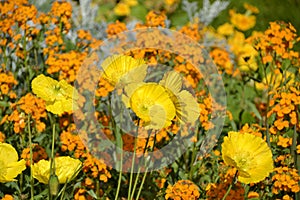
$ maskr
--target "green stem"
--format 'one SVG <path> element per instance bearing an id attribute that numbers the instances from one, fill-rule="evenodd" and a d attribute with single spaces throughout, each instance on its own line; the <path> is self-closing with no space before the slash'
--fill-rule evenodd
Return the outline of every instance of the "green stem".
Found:
<path id="1" fill-rule="evenodd" d="M 139 177 L 140 173 L 140 169 L 142 168 L 139 168 L 137 174 L 136 173 L 136 178 L 134 184 L 131 195 L 131 199 L 133 197 L 135 192 Z"/>
<path id="2" fill-rule="evenodd" d="M 33 159 L 32 144 L 32 139 L 31 141 L 32 136 L 30 126 L 30 115 L 28 115 L 28 126 L 29 140 L 30 156 L 30 190 L 31 200 L 34 200 L 34 187 L 33 174 L 32 167 Z"/>
<path id="3" fill-rule="evenodd" d="M 135 136 L 134 143 L 134 150 L 133 155 L 131 168 L 130 179 L 128 193 L 128 200 L 131 200 L 132 199 L 131 192 L 132 185 L 133 175 L 134 168 L 135 158 L 136 152 L 137 138 L 139 137 Z M 139 122 L 141 120 L 138 120 L 136 132 L 138 136 Z M 134 191 L 133 192 L 134 194 Z"/>
<path id="4" fill-rule="evenodd" d="M 55 124 L 53 124 L 52 139 L 51 153 L 50 168 L 50 173 L 51 175 L 55 174 L 55 165 L 54 156 L 54 152 L 55 136 Z"/>
<path id="5" fill-rule="evenodd" d="M 131 170 L 130 175 L 130 179 L 128 193 L 128 200 L 131 200 L 132 199 L 131 192 L 133 177 L 134 165 L 135 161 L 136 149 L 137 137 L 135 137 L 134 144 L 134 150 L 132 160 Z"/>
<path id="6" fill-rule="evenodd" d="M 50 182 L 51 178 L 55 176 L 55 167 L 54 152 L 55 136 L 55 123 L 53 123 L 52 138 L 51 151 L 50 166 L 50 170 L 49 185 L 48 183 L 49 189 L 49 196 L 50 200 L 54 199 L 53 198 L 53 194 L 51 194 L 51 184 Z"/>
<path id="7" fill-rule="evenodd" d="M 189 179 L 192 180 L 195 169 L 196 168 L 194 164 L 196 161 L 196 154 L 197 150 L 196 146 L 196 142 L 194 142 L 193 146 L 192 155 L 191 164 L 191 168 L 189 174 Z M 199 128 L 197 125 L 197 131 L 195 131 L 194 137 L 196 137 L 198 141 L 199 129 Z"/>
<path id="8" fill-rule="evenodd" d="M 294 125 L 293 135 L 292 142 L 291 151 L 291 155 L 294 160 L 295 164 L 297 163 L 296 151 L 297 147 L 296 148 L 297 142 L 297 133 L 296 128 L 297 130 L 297 124 Z"/>
<path id="9" fill-rule="evenodd" d="M 96 182 L 96 193 L 97 199 L 100 199 L 100 183 L 98 179 Z"/>
<path id="10" fill-rule="evenodd" d="M 137 195 L 136 200 L 138 200 L 142 190 L 143 186 L 144 183 L 147 175 L 147 171 L 148 169 L 147 167 L 144 173 L 144 174 L 140 187 Z"/>
<path id="11" fill-rule="evenodd" d="M 115 200 L 117 200 L 119 193 L 121 184 L 122 176 L 122 170 L 123 156 L 123 152 L 121 149 L 121 155 L 120 162 L 119 173 L 118 182 L 117 191 L 115 196 Z"/>
<path id="12" fill-rule="evenodd" d="M 222 200 L 225 200 L 226 198 L 229 194 L 231 190 L 233 185 L 234 185 L 236 177 L 237 177 L 238 170 L 237 170 L 230 185 L 227 191 L 223 197 Z"/>
<path id="13" fill-rule="evenodd" d="M 268 91 L 267 98 L 267 105 L 265 117 L 265 121 L 266 133 L 266 140 L 269 147 L 271 147 L 270 138 L 269 126 L 268 119 L 268 115 L 267 117 L 269 110 L 269 108 L 270 96 Z"/>

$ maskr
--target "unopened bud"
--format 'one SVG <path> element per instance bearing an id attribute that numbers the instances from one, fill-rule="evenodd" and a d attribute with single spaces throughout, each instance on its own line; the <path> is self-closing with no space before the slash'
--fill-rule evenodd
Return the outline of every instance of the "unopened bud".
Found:
<path id="1" fill-rule="evenodd" d="M 59 187 L 59 183 L 58 176 L 54 174 L 52 174 L 51 176 L 50 174 L 49 185 L 49 189 L 50 195 L 56 196 L 58 193 Z"/>

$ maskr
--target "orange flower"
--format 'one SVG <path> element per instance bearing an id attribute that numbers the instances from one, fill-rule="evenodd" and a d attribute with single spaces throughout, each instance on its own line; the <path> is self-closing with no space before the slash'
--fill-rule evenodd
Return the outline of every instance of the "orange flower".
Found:
<path id="1" fill-rule="evenodd" d="M 6 137 L 5 134 L 3 134 L 0 130 L 0 144 L 2 142 L 3 143 L 4 142 Z"/>
<path id="2" fill-rule="evenodd" d="M 173 185 L 168 185 L 166 192 L 165 199 L 172 199 L 176 200 L 178 199 L 187 200 L 198 199 L 200 196 L 200 194 L 198 186 L 191 181 L 189 180 L 179 180 L 172 186 Z"/>
<path id="3" fill-rule="evenodd" d="M 224 196 L 230 184 L 232 183 L 234 175 L 235 175 L 237 169 L 231 168 L 226 172 L 221 172 L 220 177 L 220 181 L 217 183 L 209 183 L 206 188 L 206 192 L 207 198 L 209 200 L 222 199 Z M 226 200 L 235 200 L 244 199 L 245 190 L 240 182 L 237 182 L 235 185 L 235 189 L 230 191 L 227 197 L 226 196 Z"/>
<path id="4" fill-rule="evenodd" d="M 162 12 L 160 12 L 150 11 L 146 16 L 146 25 L 149 27 L 159 27 L 157 26 L 165 27 L 165 20 L 167 19 L 166 15 Z"/>
<path id="5" fill-rule="evenodd" d="M 285 167 L 279 167 L 274 169 L 275 173 L 272 178 L 273 184 L 272 192 L 275 194 L 279 194 L 279 191 L 291 192 L 296 193 L 300 191 L 300 187 L 298 183 L 300 179 L 300 177 L 296 169 Z"/>
<path id="6" fill-rule="evenodd" d="M 127 30 L 126 24 L 118 21 L 118 20 L 114 23 L 112 23 L 107 26 L 106 32 L 109 38 L 110 37 L 114 35 L 118 35 L 117 34 Z"/>
<path id="7" fill-rule="evenodd" d="M 14 200 L 14 197 L 12 195 L 6 194 L 5 194 L 3 198 L 0 200 Z"/>
<path id="8" fill-rule="evenodd" d="M 292 145 L 292 138 L 285 138 L 281 136 L 279 136 L 277 144 L 278 146 L 282 146 L 282 147 L 286 148 Z"/>
<path id="9" fill-rule="evenodd" d="M 25 121 L 28 118 L 24 116 L 30 114 L 32 119 L 34 119 L 34 124 L 38 131 L 42 132 L 46 127 L 45 124 L 40 120 L 47 117 L 44 100 L 41 99 L 36 97 L 30 93 L 29 93 L 24 96 L 16 103 L 11 105 L 13 112 L 8 116 L 8 120 L 14 122 L 14 129 L 15 133 L 20 133 L 25 127 Z"/>
<path id="10" fill-rule="evenodd" d="M 248 193 L 248 197 L 249 199 L 254 198 L 259 198 L 259 194 L 257 192 L 251 191 Z"/>
<path id="11" fill-rule="evenodd" d="M 32 157 L 33 163 L 37 163 L 39 161 L 43 159 L 47 159 L 48 157 L 46 150 L 41 146 L 37 144 L 33 144 L 32 146 L 32 150 L 33 154 Z M 26 161 L 26 165 L 29 166 L 30 166 L 30 148 L 28 147 L 24 149 L 23 150 L 21 155 L 21 159 L 22 158 Z"/>

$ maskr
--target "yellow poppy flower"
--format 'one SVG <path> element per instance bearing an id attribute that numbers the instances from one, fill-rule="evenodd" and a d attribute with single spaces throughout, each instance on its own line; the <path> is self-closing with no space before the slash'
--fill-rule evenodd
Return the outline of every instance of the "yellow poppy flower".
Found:
<path id="1" fill-rule="evenodd" d="M 141 83 L 138 85 L 132 84 L 125 88 L 127 94 L 129 98 L 123 97 L 123 99 L 127 105 L 134 111 L 137 116 L 145 122 L 145 129 L 160 129 L 171 125 L 171 120 L 174 119 L 176 112 L 175 107 L 170 97 L 164 87 L 156 83 Z"/>
<path id="2" fill-rule="evenodd" d="M 144 79 L 147 73 L 147 65 L 146 65 L 144 60 L 140 59 L 135 59 L 129 56 L 119 55 L 114 55 L 109 57 L 103 61 L 102 66 L 104 72 L 103 74 L 103 78 L 109 82 L 112 85 L 117 88 L 122 88 L 127 85 L 131 83 L 135 83 L 142 82 Z"/>
<path id="3" fill-rule="evenodd" d="M 22 173 L 22 171 L 26 169 L 26 161 L 23 159 L 19 161 L 18 160 L 18 156 L 17 152 L 12 145 L 5 143 L 0 143 L 0 182 L 4 183 L 5 182 L 15 181 L 15 179 L 14 179 L 18 174 Z"/>
<path id="4" fill-rule="evenodd" d="M 64 80 L 59 81 L 59 82 L 53 79 L 42 74 L 33 79 L 33 80 L 31 84 L 32 86 L 32 90 L 36 95 L 46 101 L 46 109 L 54 114 L 63 114 L 64 112 L 68 112 L 73 110 L 77 108 L 77 104 L 75 102 L 78 98 L 78 94 L 76 90 L 76 89 L 69 84 Z"/>
<path id="5" fill-rule="evenodd" d="M 273 171 L 273 163 L 271 150 L 263 139 L 257 136 L 248 133 L 230 132 L 229 131 L 228 136 L 224 137 L 224 141 L 222 145 L 222 157 L 225 163 L 226 164 L 235 167 L 239 172 L 238 176 L 238 180 L 243 183 L 249 184 L 250 183 L 256 183 L 263 180 L 265 178 Z"/>
<path id="6" fill-rule="evenodd" d="M 199 106 L 196 100 L 190 92 L 186 90 L 181 90 L 182 88 L 182 79 L 179 73 L 174 71 L 172 71 L 167 73 L 159 83 L 161 85 L 165 87 L 172 101 L 175 106 L 176 112 L 176 117 L 178 118 L 179 122 L 183 124 L 188 123 L 194 123 L 198 118 L 200 114 L 200 111 Z"/>
<path id="7" fill-rule="evenodd" d="M 78 159 L 74 159 L 68 156 L 63 156 L 59 157 L 55 157 L 55 173 L 58 177 L 59 183 L 65 183 L 75 177 L 76 177 L 80 170 L 79 170 L 82 164 L 80 160 Z M 33 176 L 36 179 L 40 182 L 46 184 L 48 184 L 50 176 L 50 161 L 46 160 L 41 160 L 37 163 L 36 163 L 32 166 Z"/>

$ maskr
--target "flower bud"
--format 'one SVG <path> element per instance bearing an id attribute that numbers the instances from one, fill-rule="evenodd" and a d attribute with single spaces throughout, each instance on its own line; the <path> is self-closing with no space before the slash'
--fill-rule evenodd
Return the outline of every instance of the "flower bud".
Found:
<path id="1" fill-rule="evenodd" d="M 59 187 L 59 183 L 58 176 L 54 174 L 52 174 L 51 176 L 50 174 L 49 185 L 49 189 L 50 195 L 56 196 L 58 193 Z"/>

